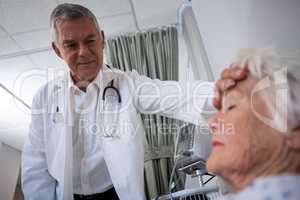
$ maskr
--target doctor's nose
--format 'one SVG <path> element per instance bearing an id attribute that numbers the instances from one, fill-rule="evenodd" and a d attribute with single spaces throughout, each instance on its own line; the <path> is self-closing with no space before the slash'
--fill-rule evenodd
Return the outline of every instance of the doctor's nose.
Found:
<path id="1" fill-rule="evenodd" d="M 87 45 L 83 44 L 82 44 L 80 45 L 79 46 L 78 51 L 78 55 L 81 56 L 85 57 L 86 56 L 90 55 L 91 51 Z"/>

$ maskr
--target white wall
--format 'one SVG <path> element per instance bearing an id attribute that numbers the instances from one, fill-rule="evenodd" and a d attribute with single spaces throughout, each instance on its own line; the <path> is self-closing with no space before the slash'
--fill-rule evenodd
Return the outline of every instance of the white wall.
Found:
<path id="1" fill-rule="evenodd" d="M 250 47 L 273 47 L 282 51 L 291 49 L 300 48 L 300 0 L 228 0 L 224 1 L 214 0 L 192 0 L 193 7 L 206 48 L 211 65 L 212 65 L 215 77 L 219 77 L 221 70 L 232 62 L 236 55 L 239 49 Z"/>
<path id="2" fill-rule="evenodd" d="M 14 195 L 16 185 L 19 172 L 19 168 L 21 161 L 21 152 L 7 145 L 0 142 L 0 194 L 0 199 L 3 200 L 12 200 Z"/>

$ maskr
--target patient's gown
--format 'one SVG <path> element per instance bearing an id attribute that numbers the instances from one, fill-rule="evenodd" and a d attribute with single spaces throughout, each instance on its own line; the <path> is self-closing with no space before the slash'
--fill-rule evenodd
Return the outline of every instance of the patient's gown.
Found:
<path id="1" fill-rule="evenodd" d="M 227 200 L 300 200 L 300 175 L 292 174 L 285 174 L 283 175 L 273 176 L 262 178 L 257 179 L 252 183 L 247 186 L 244 190 L 238 193 L 224 196 L 224 197 L 220 199 Z"/>

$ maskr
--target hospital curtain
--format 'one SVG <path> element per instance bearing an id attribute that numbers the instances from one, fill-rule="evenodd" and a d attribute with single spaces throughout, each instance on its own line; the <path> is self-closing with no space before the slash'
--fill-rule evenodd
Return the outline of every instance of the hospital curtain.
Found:
<path id="1" fill-rule="evenodd" d="M 108 39 L 106 49 L 106 57 L 108 64 L 125 71 L 134 69 L 140 73 L 151 78 L 157 78 L 161 80 L 178 80 L 178 45 L 177 30 L 175 26 L 168 26 L 159 28 L 151 29 L 147 31 L 132 33 L 118 36 Z M 145 169 L 145 183 L 146 195 L 148 199 L 164 194 L 168 193 L 168 185 L 171 172 L 173 167 L 174 145 L 179 122 L 176 120 L 156 115 L 144 115 L 143 113 L 142 118 L 146 134 L 145 137 L 145 161 L 144 165 Z"/>

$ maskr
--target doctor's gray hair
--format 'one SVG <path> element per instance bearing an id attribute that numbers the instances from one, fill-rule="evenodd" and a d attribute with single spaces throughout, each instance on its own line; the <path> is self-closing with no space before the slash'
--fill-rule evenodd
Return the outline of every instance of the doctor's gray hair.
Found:
<path id="1" fill-rule="evenodd" d="M 96 17 L 90 10 L 83 6 L 77 4 L 65 3 L 57 6 L 52 12 L 50 18 L 51 38 L 53 42 L 58 41 L 57 30 L 57 25 L 62 22 L 68 20 L 73 20 L 78 19 L 82 17 L 87 17 L 91 19 L 98 31 L 100 31 L 100 28 Z"/>
<path id="2" fill-rule="evenodd" d="M 247 49 L 241 50 L 237 59 L 236 62 L 239 66 L 248 68 L 250 74 L 258 78 L 258 82 L 252 91 L 251 98 L 253 97 L 253 94 L 259 90 L 268 88 L 270 92 L 270 96 L 264 95 L 261 96 L 270 112 L 274 115 L 272 121 L 264 120 L 267 124 L 285 134 L 288 134 L 291 130 L 300 126 L 300 52 L 299 50 L 285 54 L 285 56 L 277 54 L 272 49 L 268 49 Z M 261 118 L 259 119 L 263 120 L 265 119 Z M 251 104 L 253 105 L 252 99 Z"/>

